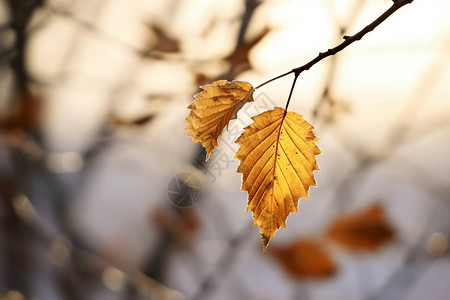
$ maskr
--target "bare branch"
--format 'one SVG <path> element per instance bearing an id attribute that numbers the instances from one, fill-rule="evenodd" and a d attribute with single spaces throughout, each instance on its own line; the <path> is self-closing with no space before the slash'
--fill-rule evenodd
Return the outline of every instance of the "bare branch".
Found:
<path id="1" fill-rule="evenodd" d="M 298 75 L 304 71 L 308 70 L 317 63 L 324 59 L 337 53 L 341 51 L 352 43 L 361 39 L 368 33 L 374 30 L 378 26 L 382 23 L 395 12 L 399 9 L 405 5 L 413 2 L 415 0 L 396 0 L 389 9 L 388 9 L 375 20 L 353 36 L 344 36 L 344 41 L 336 47 L 331 48 L 324 52 L 320 52 L 318 56 L 312 60 L 301 67 L 295 68 L 290 71 L 278 76 L 271 79 L 259 85 L 254 89 L 257 89 L 277 79 L 281 78 L 295 72 L 296 75 Z"/>

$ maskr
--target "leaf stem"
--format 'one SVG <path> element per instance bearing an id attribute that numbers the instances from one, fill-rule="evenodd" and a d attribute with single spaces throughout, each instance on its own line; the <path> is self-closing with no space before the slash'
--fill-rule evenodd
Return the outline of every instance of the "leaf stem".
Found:
<path id="1" fill-rule="evenodd" d="M 255 90 L 271 82 L 288 75 L 294 72 L 293 71 L 292 69 L 291 71 L 289 71 L 285 73 L 275 77 L 261 84 L 256 87 L 255 86 Z"/>
<path id="2" fill-rule="evenodd" d="M 290 91 L 285 108 L 285 115 L 287 112 L 288 108 L 293 92 L 297 79 L 300 73 L 296 72 L 295 71 L 295 75 Z"/>
<path id="3" fill-rule="evenodd" d="M 294 83 L 298 75 L 302 72 L 310 69 L 314 65 L 322 60 L 327 57 L 335 54 L 341 51 L 352 43 L 361 39 L 368 33 L 372 31 L 383 22 L 390 16 L 399 9 L 405 5 L 413 2 L 415 0 L 394 0 L 394 3 L 387 10 L 371 23 L 365 27 L 359 32 L 352 36 L 344 36 L 344 41 L 340 44 L 333 48 L 331 48 L 324 52 L 320 52 L 314 59 L 300 67 L 292 69 L 292 70 L 266 81 L 256 87 L 255 90 L 273 81 L 286 76 L 292 73 L 296 73 L 296 77 Z M 289 99 L 288 102 L 289 105 Z"/>

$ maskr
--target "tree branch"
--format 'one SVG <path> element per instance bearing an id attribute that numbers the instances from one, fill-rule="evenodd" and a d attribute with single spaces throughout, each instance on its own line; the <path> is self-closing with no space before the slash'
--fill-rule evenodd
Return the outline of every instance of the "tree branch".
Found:
<path id="1" fill-rule="evenodd" d="M 344 41 L 336 47 L 329 49 L 325 52 L 320 52 L 318 56 L 312 60 L 301 67 L 295 68 L 290 71 L 278 76 L 271 79 L 259 85 L 254 89 L 257 89 L 273 81 L 288 75 L 294 72 L 297 76 L 304 71 L 308 70 L 317 63 L 324 59 L 337 53 L 341 51 L 352 43 L 361 39 L 368 33 L 374 30 L 378 26 L 382 23 L 395 12 L 399 9 L 405 5 L 410 3 L 415 0 L 395 0 L 391 7 L 387 10 L 375 20 L 353 36 L 344 36 Z"/>

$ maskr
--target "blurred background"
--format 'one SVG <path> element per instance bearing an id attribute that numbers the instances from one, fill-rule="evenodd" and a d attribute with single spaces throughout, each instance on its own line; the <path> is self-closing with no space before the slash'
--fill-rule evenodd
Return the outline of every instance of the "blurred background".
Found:
<path id="1" fill-rule="evenodd" d="M 256 114 L 276 106 L 284 107 L 293 77 L 288 76 L 256 90 L 255 102 L 245 105 L 219 141 L 219 147 L 206 163 L 203 149 L 184 130 L 188 107 L 200 85 L 219 79 L 250 81 L 254 86 L 311 60 L 320 52 L 341 43 L 343 36 L 356 33 L 387 9 L 393 2 L 385 0 L 66 0 L 0 0 L 0 300 L 115 299 L 433 299 L 448 299 L 450 211 L 450 1 L 416 1 L 402 8 L 362 40 L 300 75 L 290 107 L 315 126 L 322 154 L 318 157 L 317 188 L 311 188 L 309 201 L 299 200 L 299 215 L 289 216 L 286 230 L 280 228 L 265 254 L 261 250 L 259 228 L 252 227 L 251 212 L 245 212 L 247 193 L 240 191 L 241 174 L 236 173 L 235 141 Z"/>

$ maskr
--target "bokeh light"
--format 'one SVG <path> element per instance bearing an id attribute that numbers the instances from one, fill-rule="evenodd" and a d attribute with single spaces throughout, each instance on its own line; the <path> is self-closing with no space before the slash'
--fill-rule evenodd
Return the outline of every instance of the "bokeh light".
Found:
<path id="1" fill-rule="evenodd" d="M 424 299 L 447 299 L 450 289 L 444 280 L 449 271 L 450 117 L 450 1 L 412 0 L 362 39 L 300 74 L 289 109 L 303 115 L 315 128 L 322 154 L 318 156 L 317 188 L 311 188 L 309 201 L 299 200 L 299 215 L 289 215 L 286 229 L 279 229 L 265 254 L 261 252 L 259 228 L 252 226 L 252 214 L 246 211 L 247 193 L 240 190 L 241 174 L 235 172 L 239 163 L 233 157 L 239 145 L 234 143 L 254 115 L 286 103 L 293 77 L 289 75 L 255 90 L 254 102 L 246 104 L 219 139 L 219 146 L 206 163 L 205 151 L 187 135 L 185 118 L 199 86 L 220 79 L 249 81 L 254 87 L 307 62 L 365 27 L 392 5 L 393 1 L 383 0 L 94 0 L 0 0 L 0 299 L 267 299 Z M 202 196 L 186 205 L 174 205 L 170 192 L 182 198 L 177 175 L 199 178 L 186 191 L 200 191 Z"/>

